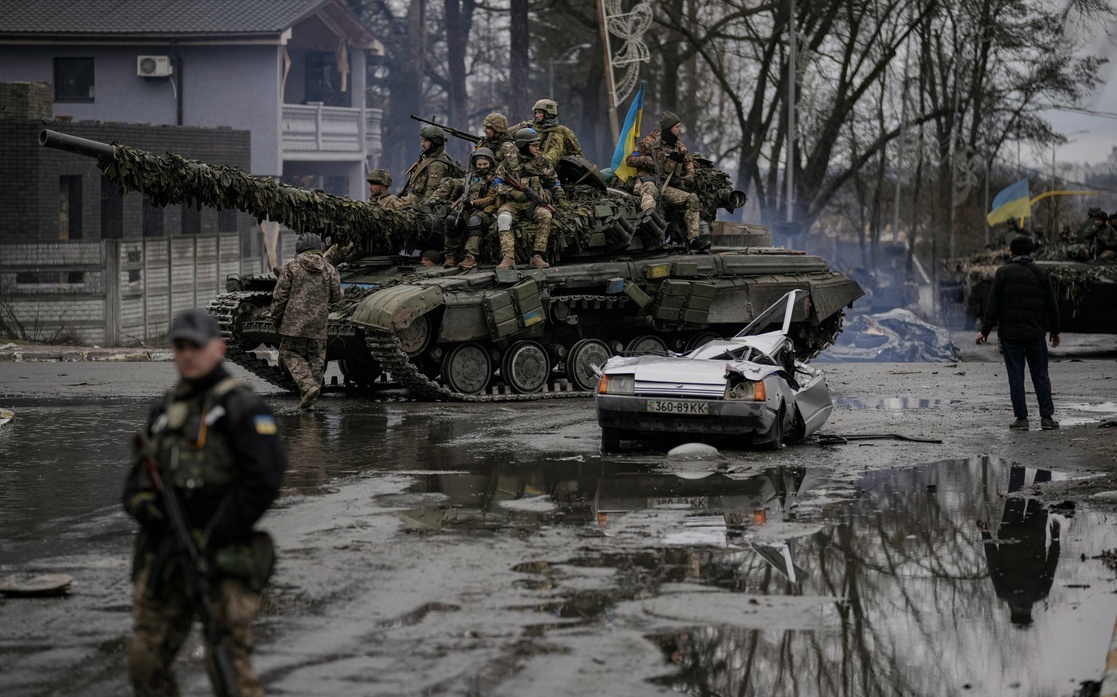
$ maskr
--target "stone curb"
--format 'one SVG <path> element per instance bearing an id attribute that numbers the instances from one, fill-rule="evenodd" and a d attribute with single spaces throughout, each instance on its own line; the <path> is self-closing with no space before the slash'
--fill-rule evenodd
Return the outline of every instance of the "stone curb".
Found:
<path id="1" fill-rule="evenodd" d="M 21 347 L 0 350 L 0 363 L 11 362 L 152 362 L 171 361 L 174 354 L 168 349 L 137 349 L 61 347 Z"/>

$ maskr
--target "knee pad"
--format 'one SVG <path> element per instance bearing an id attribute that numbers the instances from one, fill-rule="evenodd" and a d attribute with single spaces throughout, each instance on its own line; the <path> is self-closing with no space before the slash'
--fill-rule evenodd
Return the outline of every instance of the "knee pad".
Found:
<path id="1" fill-rule="evenodd" d="M 483 220 L 478 216 L 475 215 L 470 217 L 467 223 L 467 236 L 471 237 L 480 236 L 482 235 Z"/>
<path id="2" fill-rule="evenodd" d="M 498 230 L 502 232 L 511 230 L 513 218 L 510 212 L 505 211 L 498 214 L 497 220 Z"/>

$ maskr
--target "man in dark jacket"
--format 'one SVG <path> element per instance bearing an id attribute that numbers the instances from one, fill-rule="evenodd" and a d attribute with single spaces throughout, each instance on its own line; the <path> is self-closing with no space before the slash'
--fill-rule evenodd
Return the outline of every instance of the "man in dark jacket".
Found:
<path id="1" fill-rule="evenodd" d="M 995 274 L 980 333 L 975 342 L 983 345 L 993 327 L 997 326 L 1009 380 L 1011 400 L 1015 417 L 1010 429 L 1028 430 L 1029 426 L 1024 384 L 1024 368 L 1027 363 L 1039 405 L 1042 430 L 1056 429 L 1060 425 L 1053 418 L 1054 412 L 1048 368 L 1048 355 L 1045 338 L 1049 332 L 1052 348 L 1060 345 L 1060 320 L 1056 296 L 1047 272 L 1036 266 L 1029 254 L 1035 249 L 1032 240 L 1026 237 L 1016 237 L 1010 243 L 1011 258 Z"/>
<path id="2" fill-rule="evenodd" d="M 260 594 L 271 572 L 273 560 L 270 538 L 254 532 L 253 526 L 278 495 L 286 464 L 273 415 L 249 386 L 231 377 L 222 365 L 226 347 L 216 321 L 203 310 L 193 308 L 176 317 L 171 328 L 175 364 L 180 380 L 150 412 L 144 448 L 137 451 L 126 481 L 123 499 L 125 511 L 141 525 L 133 553 L 134 627 L 130 655 L 131 682 L 137 696 L 178 695 L 172 664 L 191 628 L 197 610 L 163 500 L 140 460 L 150 456 L 165 488 L 177 498 L 187 526 L 201 553 L 209 562 L 209 583 L 217 633 L 225 642 L 240 696 L 261 697 L 264 691 L 251 666 L 252 624 L 260 606 Z"/>
<path id="3" fill-rule="evenodd" d="M 279 356 L 301 392 L 300 408 L 311 409 L 320 394 L 320 383 L 325 367 L 328 313 L 330 304 L 340 302 L 342 295 L 338 271 L 324 258 L 322 240 L 317 234 L 305 233 L 296 241 L 296 256 L 280 269 L 271 307 L 273 322 L 281 336 Z"/>

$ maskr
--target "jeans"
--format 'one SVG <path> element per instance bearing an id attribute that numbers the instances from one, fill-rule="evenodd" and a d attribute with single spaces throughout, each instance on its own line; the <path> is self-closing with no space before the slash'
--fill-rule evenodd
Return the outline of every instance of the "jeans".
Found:
<path id="1" fill-rule="evenodd" d="M 1009 380 L 1010 394 L 1014 415 L 1018 419 L 1028 419 L 1028 412 L 1025 395 L 1024 370 L 1026 362 L 1031 375 L 1032 384 L 1036 394 L 1041 418 L 1053 417 L 1054 408 L 1048 371 L 1048 354 L 1045 336 L 1033 339 L 1017 340 L 1001 338 L 1000 342 Z"/>

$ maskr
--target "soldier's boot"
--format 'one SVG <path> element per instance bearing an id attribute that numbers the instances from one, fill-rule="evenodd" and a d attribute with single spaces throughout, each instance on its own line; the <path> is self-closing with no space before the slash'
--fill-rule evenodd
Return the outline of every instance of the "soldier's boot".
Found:
<path id="1" fill-rule="evenodd" d="M 464 258 L 458 265 L 459 268 L 469 270 L 477 267 L 477 257 L 472 253 L 467 252 Z"/>
<path id="2" fill-rule="evenodd" d="M 550 264 L 541 257 L 544 252 L 536 251 L 531 258 L 529 264 L 533 268 L 549 268 Z"/>
<path id="3" fill-rule="evenodd" d="M 696 210 L 687 210 L 684 214 L 684 219 L 687 229 L 688 245 L 688 249 L 702 251 L 708 249 L 712 246 L 712 242 L 708 236 L 701 236 L 700 229 L 699 212 Z"/>
<path id="4" fill-rule="evenodd" d="M 455 254 L 451 253 L 447 253 L 445 256 L 445 260 L 443 265 L 446 269 L 458 265 L 458 260 Z"/>
<path id="5" fill-rule="evenodd" d="M 501 230 L 499 236 L 502 260 L 497 267 L 498 270 L 513 268 L 515 265 L 515 247 L 514 236 L 511 230 Z"/>
<path id="6" fill-rule="evenodd" d="M 320 388 L 316 386 L 310 388 L 302 394 L 299 405 L 300 409 L 307 410 L 312 409 L 320 394 Z"/>

